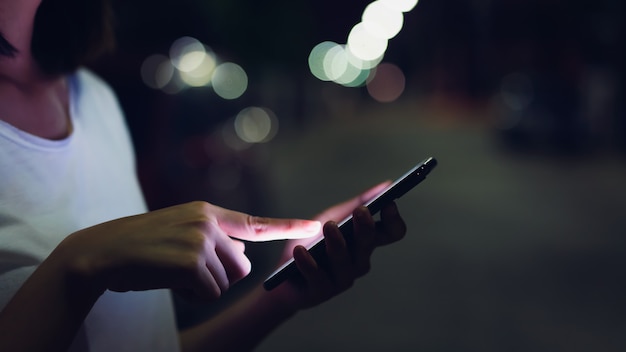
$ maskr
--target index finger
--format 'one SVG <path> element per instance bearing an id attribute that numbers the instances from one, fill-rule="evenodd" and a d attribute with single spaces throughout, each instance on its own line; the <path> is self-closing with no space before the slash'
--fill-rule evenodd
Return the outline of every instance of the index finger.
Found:
<path id="1" fill-rule="evenodd" d="M 374 186 L 355 197 L 333 206 L 314 218 L 324 222 L 331 220 L 334 221 L 339 221 L 351 214 L 355 208 L 364 204 L 383 192 L 391 183 L 391 181 L 385 181 Z"/>
<path id="2" fill-rule="evenodd" d="M 253 216 L 248 214 L 224 209 L 217 219 L 218 225 L 228 236 L 243 240 L 256 242 L 289 239 L 297 239 L 308 238 L 317 234 L 321 231 L 321 224 L 319 221 L 298 219 L 283 219 Z"/>

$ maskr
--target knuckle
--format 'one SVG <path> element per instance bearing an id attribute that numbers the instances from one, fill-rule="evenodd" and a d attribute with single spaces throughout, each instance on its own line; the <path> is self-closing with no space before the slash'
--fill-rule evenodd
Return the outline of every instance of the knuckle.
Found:
<path id="1" fill-rule="evenodd" d="M 180 236 L 175 240 L 176 244 L 180 250 L 187 252 L 189 256 L 193 256 L 197 258 L 199 254 L 203 252 L 207 244 L 207 238 L 201 230 L 194 230 L 190 231 L 187 231 L 184 235 Z"/>
<path id="2" fill-rule="evenodd" d="M 197 219 L 199 221 L 205 222 L 210 220 L 211 216 L 209 215 L 214 212 L 212 208 L 213 207 L 210 203 L 203 201 L 194 201 L 187 204 L 190 215 L 193 219 Z"/>
<path id="3" fill-rule="evenodd" d="M 185 255 L 180 259 L 179 263 L 179 267 L 185 272 L 189 275 L 194 275 L 194 276 L 198 274 L 198 270 L 201 262 L 199 256 L 194 253 L 189 254 Z"/>
<path id="4" fill-rule="evenodd" d="M 191 248 L 198 250 L 199 249 L 203 249 L 206 241 L 206 237 L 203 232 L 197 231 L 191 231 L 187 237 L 187 240 Z"/>
<path id="5" fill-rule="evenodd" d="M 246 218 L 246 225 L 250 231 L 252 233 L 257 234 L 261 234 L 266 232 L 268 228 L 269 222 L 267 218 L 260 217 L 248 215 Z"/>
<path id="6" fill-rule="evenodd" d="M 186 204 L 193 210 L 203 212 L 209 209 L 211 205 L 207 202 L 205 201 L 193 201 Z"/>
<path id="7" fill-rule="evenodd" d="M 207 209 L 203 209 L 204 205 L 200 204 L 191 208 L 186 220 L 187 224 L 193 228 L 199 229 L 203 233 L 210 231 L 211 228 L 216 220 L 211 216 L 212 212 Z M 197 202 L 200 203 L 209 204 L 202 202 Z"/>

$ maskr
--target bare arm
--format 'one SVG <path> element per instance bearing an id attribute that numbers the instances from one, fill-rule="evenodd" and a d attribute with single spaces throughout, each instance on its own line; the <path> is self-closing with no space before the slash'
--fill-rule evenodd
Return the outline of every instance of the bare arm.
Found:
<path id="1" fill-rule="evenodd" d="M 181 332 L 180 336 L 182 349 L 185 352 L 228 351 L 248 351 L 252 350 L 275 329 L 297 312 L 271 299 L 271 295 L 264 291 L 262 287 L 258 287 L 225 311 L 208 321 L 204 323 Z"/>
<path id="2" fill-rule="evenodd" d="M 317 221 L 259 218 L 228 210 L 203 202 L 192 202 L 140 215 L 115 220 L 78 231 L 65 239 L 25 282 L 0 313 L 0 351 L 22 352 L 59 351 L 67 350 L 80 326 L 96 301 L 105 290 L 119 291 L 146 290 L 161 288 L 172 288 L 184 290 L 205 300 L 215 300 L 234 283 L 246 276 L 250 270 L 250 263 L 244 252 L 243 243 L 229 236 L 254 241 L 306 237 L 317 233 L 320 225 Z"/>
<path id="3" fill-rule="evenodd" d="M 349 248 L 335 223 L 329 222 L 324 225 L 324 236 L 330 264 L 329 272 L 320 268 L 303 246 L 299 245 L 286 247 L 292 252 L 299 270 L 304 278 L 304 282 L 285 282 L 273 290 L 268 292 L 261 287 L 257 288 L 237 303 L 208 321 L 184 331 L 180 335 L 182 349 L 186 352 L 215 351 L 250 351 L 259 345 L 265 337 L 300 310 L 315 306 L 335 296 L 351 287 L 355 279 L 369 272 L 369 259 L 375 247 L 397 241 L 404 236 L 406 229 L 394 203 L 383 209 L 380 223 L 375 222 L 365 207 L 359 207 L 354 212 L 355 245 Z M 344 204 L 343 208 L 354 206 L 353 202 Z"/>
<path id="4" fill-rule="evenodd" d="M 67 261 L 58 252 L 53 254 L 44 261 L 27 280 L 4 309 L 0 313 L 0 351 L 28 352 L 47 351 L 64 351 L 68 349 L 83 321 L 93 305 L 103 291 L 91 287 L 87 281 L 80 277 Z"/>

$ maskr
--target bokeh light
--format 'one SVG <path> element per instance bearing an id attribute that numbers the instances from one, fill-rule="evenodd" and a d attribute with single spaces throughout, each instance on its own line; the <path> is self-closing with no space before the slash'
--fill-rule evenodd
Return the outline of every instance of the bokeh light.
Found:
<path id="1" fill-rule="evenodd" d="M 187 85 L 193 87 L 199 87 L 208 85 L 211 80 L 213 72 L 217 64 L 217 59 L 214 53 L 201 42 L 195 38 L 189 37 L 181 37 L 172 43 L 169 54 L 172 65 L 179 71 L 180 79 Z"/>
<path id="2" fill-rule="evenodd" d="M 402 12 L 408 12 L 412 10 L 417 4 L 419 0 L 377 0 L 380 2 L 391 8 L 395 9 Z"/>
<path id="3" fill-rule="evenodd" d="M 216 94 L 225 99 L 231 100 L 240 97 L 247 90 L 248 84 L 248 78 L 246 73 L 241 66 L 231 62 L 226 62 L 217 66 L 214 71 L 211 79 L 213 88 Z"/>
<path id="4" fill-rule="evenodd" d="M 187 84 L 192 87 L 197 87 L 206 86 L 210 84 L 214 71 L 217 65 L 217 59 L 213 53 L 209 51 L 202 53 L 202 60 L 192 69 L 187 71 L 183 70 L 180 71 L 180 75 L 182 80 Z"/>
<path id="5" fill-rule="evenodd" d="M 342 45 L 329 41 L 325 41 L 315 46 L 312 50 L 309 56 L 309 67 L 312 73 L 319 79 L 325 81 L 333 81 L 344 86 L 353 87 L 363 85 L 369 74 L 370 68 L 378 64 L 378 60 L 370 61 L 362 60 L 356 57 Z"/>
<path id="6" fill-rule="evenodd" d="M 360 68 L 354 66 L 348 62 L 347 63 L 346 68 L 342 74 L 334 80 L 336 83 L 348 86 L 352 85 L 354 81 L 361 77 L 363 72 Z M 361 83 L 357 83 L 357 85 Z"/>
<path id="7" fill-rule="evenodd" d="M 172 65 L 168 57 L 160 54 L 155 54 L 146 58 L 141 65 L 140 72 L 143 82 L 148 86 L 154 89 L 161 89 L 167 85 L 173 77 L 175 69 Z"/>
<path id="8" fill-rule="evenodd" d="M 334 81 L 340 77 L 346 70 L 348 65 L 348 59 L 343 46 L 339 45 L 335 45 L 337 46 L 330 47 L 324 58 L 323 63 L 323 68 L 326 75 L 330 80 Z"/>
<path id="9" fill-rule="evenodd" d="M 176 94 L 190 87 L 200 87 L 212 85 L 215 93 L 222 98 L 230 100 L 240 97 L 248 88 L 248 76 L 241 66 L 230 62 L 219 64 L 219 58 L 209 47 L 197 39 L 186 36 L 175 40 L 170 47 L 168 56 L 158 54 L 152 55 L 145 59 L 141 66 L 141 76 L 145 84 L 154 89 L 158 89 L 169 94 Z"/>
<path id="10" fill-rule="evenodd" d="M 332 67 L 334 71 L 329 73 L 333 78 L 333 82 L 347 86 L 356 86 L 363 83 L 368 75 L 371 67 L 376 66 L 371 63 L 376 61 L 370 61 L 362 60 L 356 57 L 347 49 L 345 45 L 341 45 L 339 49 L 332 53 L 335 57 L 331 57 L 334 63 Z M 360 80 L 359 84 L 354 82 Z M 364 76 L 362 80 L 360 78 Z"/>
<path id="11" fill-rule="evenodd" d="M 362 21 L 353 26 L 348 35 L 347 43 L 343 45 L 330 41 L 321 42 L 313 48 L 309 56 L 309 67 L 312 74 L 317 78 L 324 81 L 331 81 L 349 87 L 363 86 L 370 77 L 372 72 L 382 61 L 388 46 L 388 41 L 397 35 L 402 28 L 404 21 L 404 13 L 413 9 L 419 0 L 376 0 L 367 5 L 361 17 Z M 401 75 L 402 87 L 399 94 L 404 90 L 404 75 Z M 382 99 L 389 99 L 394 94 L 389 93 L 388 97 Z"/>
<path id="12" fill-rule="evenodd" d="M 333 48 L 340 45 L 336 43 L 331 41 L 325 41 L 318 44 L 312 49 L 310 54 L 308 60 L 309 67 L 312 74 L 319 79 L 323 81 L 329 81 L 331 80 L 326 73 L 324 66 L 325 59 L 329 51 Z"/>
<path id="13" fill-rule="evenodd" d="M 363 70 L 368 70 L 376 67 L 382 60 L 384 56 L 385 55 L 380 55 L 380 56 L 374 59 L 368 60 L 364 60 L 360 58 L 355 56 L 350 50 L 345 50 L 346 54 L 347 54 L 348 60 L 352 65 Z"/>
<path id="14" fill-rule="evenodd" d="M 341 84 L 347 87 L 358 87 L 363 86 L 366 82 L 371 73 L 371 69 L 361 69 L 360 71 L 359 69 L 359 74 L 351 80 Z"/>
<path id="15" fill-rule="evenodd" d="M 190 37 L 181 37 L 173 42 L 170 48 L 169 55 L 173 65 L 181 71 L 186 72 L 191 71 L 201 64 L 204 59 L 204 55 L 206 51 L 204 45 L 197 39 Z"/>
<path id="16" fill-rule="evenodd" d="M 405 89 L 405 77 L 401 69 L 396 65 L 389 63 L 383 63 L 378 65 L 370 80 L 367 83 L 367 88 L 368 92 L 372 98 L 380 102 L 392 102 L 399 98 Z"/>
<path id="17" fill-rule="evenodd" d="M 240 111 L 234 121 L 234 128 L 237 135 L 240 139 L 248 143 L 262 143 L 267 142 L 273 138 L 276 134 L 278 129 L 278 121 L 273 112 L 267 109 L 259 107 L 249 107 Z"/>
<path id="18" fill-rule="evenodd" d="M 364 62 L 360 60 L 359 61 L 351 60 L 349 57 L 349 51 L 342 47 L 342 60 L 345 60 L 346 63 L 344 68 L 340 75 L 334 79 L 334 82 L 346 86 L 353 87 L 358 86 L 363 84 L 367 78 L 370 70 L 367 68 L 362 68 Z"/>
<path id="19" fill-rule="evenodd" d="M 403 13 L 395 8 L 387 6 L 386 4 L 380 1 L 374 1 L 367 6 L 362 15 L 362 22 L 370 34 L 386 39 L 390 39 L 397 35 L 401 29 L 403 24 Z"/>
<path id="20" fill-rule="evenodd" d="M 352 28 L 348 36 L 347 46 L 354 56 L 362 60 L 375 60 L 384 54 L 387 48 L 388 43 L 387 39 L 377 36 L 369 31 L 369 30 L 362 21 Z"/>

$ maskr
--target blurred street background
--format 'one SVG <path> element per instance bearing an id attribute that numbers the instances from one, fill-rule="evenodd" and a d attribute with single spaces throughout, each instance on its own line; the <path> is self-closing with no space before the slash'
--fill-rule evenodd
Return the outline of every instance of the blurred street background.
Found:
<path id="1" fill-rule="evenodd" d="M 353 87 L 315 76 L 309 57 L 315 46 L 326 41 L 343 44 L 371 1 L 288 1 L 254 2 L 237 0 L 113 1 L 118 49 L 90 66 L 114 87 L 126 114 L 136 147 L 139 173 L 149 206 L 154 209 L 192 200 L 205 200 L 223 207 L 265 216 L 307 218 L 386 179 L 394 179 L 427 156 L 437 157 L 439 165 L 424 182 L 397 202 L 410 230 L 403 241 L 376 251 L 371 272 L 345 294 L 317 308 L 302 313 L 271 335 L 257 351 L 625 351 L 626 347 L 626 211 L 625 2 L 618 0 L 576 1 L 554 0 L 421 0 L 403 15 L 402 26 L 365 82 Z M 176 298 L 180 326 L 187 326 L 214 313 L 264 279 L 277 262 L 281 243 L 251 244 L 246 248 L 254 262 L 252 275 L 226 295 L 221 303 L 205 306 Z M 243 81 L 244 87 L 221 90 L 215 81 L 187 79 L 175 56 L 179 43 L 202 43 L 201 62 L 228 63 L 246 76 L 227 76 L 225 82 Z"/>

